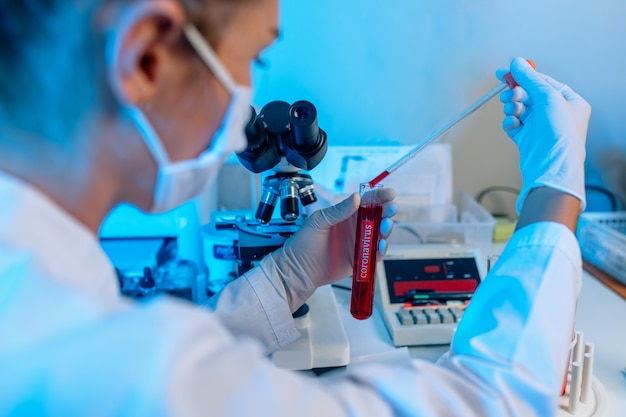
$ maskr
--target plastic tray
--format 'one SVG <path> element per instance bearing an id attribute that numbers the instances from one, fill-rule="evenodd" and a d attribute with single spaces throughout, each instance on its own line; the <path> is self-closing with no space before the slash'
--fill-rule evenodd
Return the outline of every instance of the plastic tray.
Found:
<path id="1" fill-rule="evenodd" d="M 453 204 L 442 206 L 409 206 L 400 204 L 400 212 L 394 217 L 395 227 L 388 241 L 390 245 L 424 244 L 433 245 L 464 245 L 477 247 L 480 251 L 484 262 L 490 254 L 494 227 L 497 221 L 489 213 L 466 192 L 458 190 L 453 193 Z"/>
<path id="2" fill-rule="evenodd" d="M 582 256 L 587 261 L 601 269 L 621 282 L 626 284 L 626 212 L 622 211 L 620 212 L 605 212 L 583 213 L 579 219 L 577 231 L 577 235 L 581 249 Z"/>

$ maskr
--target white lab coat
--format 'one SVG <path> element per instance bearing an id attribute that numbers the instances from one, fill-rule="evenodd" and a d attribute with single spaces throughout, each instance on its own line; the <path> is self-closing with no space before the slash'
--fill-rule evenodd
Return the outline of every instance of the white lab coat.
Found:
<path id="1" fill-rule="evenodd" d="M 496 265 L 480 287 L 457 330 L 450 352 L 436 363 L 408 359 L 392 364 L 364 364 L 330 376 L 317 378 L 275 368 L 264 354 L 298 337 L 282 292 L 257 271 L 237 281 L 223 293 L 216 312 L 166 298 L 138 304 L 118 297 L 116 276 L 96 237 L 34 189 L 0 173 L 0 415 L 39 416 L 266 416 L 482 416 L 549 416 L 555 414 L 571 336 L 576 299 L 582 276 L 580 254 L 574 235 L 561 225 L 546 223 L 525 227 L 512 238 Z"/>

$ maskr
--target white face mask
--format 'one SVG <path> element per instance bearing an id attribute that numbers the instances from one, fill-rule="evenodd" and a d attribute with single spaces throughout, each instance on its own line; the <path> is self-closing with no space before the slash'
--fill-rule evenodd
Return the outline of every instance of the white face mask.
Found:
<path id="1" fill-rule="evenodd" d="M 195 158 L 172 163 L 159 137 L 143 113 L 136 107 L 127 108 L 128 114 L 137 126 L 146 145 L 156 161 L 158 168 L 153 204 L 149 212 L 160 213 L 173 209 L 199 195 L 214 181 L 225 158 L 233 152 L 241 152 L 247 144 L 244 131 L 251 114 L 251 88 L 236 84 L 207 42 L 195 27 L 188 25 L 184 29 L 184 34 L 197 53 L 218 79 L 232 95 L 220 129 L 213 139 L 209 148 Z"/>

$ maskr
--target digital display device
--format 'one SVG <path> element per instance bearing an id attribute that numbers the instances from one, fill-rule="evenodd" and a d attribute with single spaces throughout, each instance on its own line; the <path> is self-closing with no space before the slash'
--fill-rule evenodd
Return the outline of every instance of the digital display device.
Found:
<path id="1" fill-rule="evenodd" d="M 441 244 L 421 244 L 419 245 L 391 245 L 377 269 L 378 304 L 383 319 L 395 346 L 420 346 L 449 344 L 468 304 L 486 272 L 482 260 L 484 256 L 479 248 L 471 245 Z"/>
<path id="2" fill-rule="evenodd" d="M 481 279 L 475 256 L 460 256 L 458 257 L 408 258 L 396 259 L 392 258 L 383 260 L 384 279 L 381 284 L 386 285 L 386 294 L 390 304 L 407 302 L 414 298 L 419 298 L 420 294 L 440 295 L 453 294 L 459 295 L 466 294 L 469 299 L 480 283 Z"/>
<path id="3" fill-rule="evenodd" d="M 390 247 L 386 255 L 379 263 L 377 273 L 382 304 L 386 307 L 411 302 L 424 304 L 430 300 L 442 302 L 451 301 L 465 301 L 471 298 L 486 272 L 482 261 L 482 254 L 479 248 L 467 245 L 399 245 Z"/>

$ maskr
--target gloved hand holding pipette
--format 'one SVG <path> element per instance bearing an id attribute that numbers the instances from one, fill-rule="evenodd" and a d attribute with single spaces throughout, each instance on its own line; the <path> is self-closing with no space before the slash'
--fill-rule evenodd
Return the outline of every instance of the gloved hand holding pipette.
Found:
<path id="1" fill-rule="evenodd" d="M 581 210 L 585 209 L 584 167 L 586 132 L 591 110 L 591 106 L 568 86 L 536 71 L 523 58 L 517 58 L 512 61 L 510 72 L 520 86 L 501 93 L 505 116 L 503 123 L 503 128 L 520 149 L 520 168 L 523 181 L 523 185 L 516 207 L 519 215 L 526 197 L 533 188 L 544 186 L 551 187 L 572 195 L 581 200 Z M 496 72 L 500 80 L 509 69 Z"/>
<path id="2" fill-rule="evenodd" d="M 380 182 L 407 162 L 418 154 L 424 149 L 450 130 L 459 123 L 479 109 L 503 91 L 514 88 L 518 85 L 511 72 L 503 72 L 501 77 L 502 83 L 489 91 L 459 114 L 443 126 L 428 136 L 403 156 L 369 182 L 369 186 L 372 187 Z M 528 60 L 529 67 L 535 68 L 534 61 Z"/>

